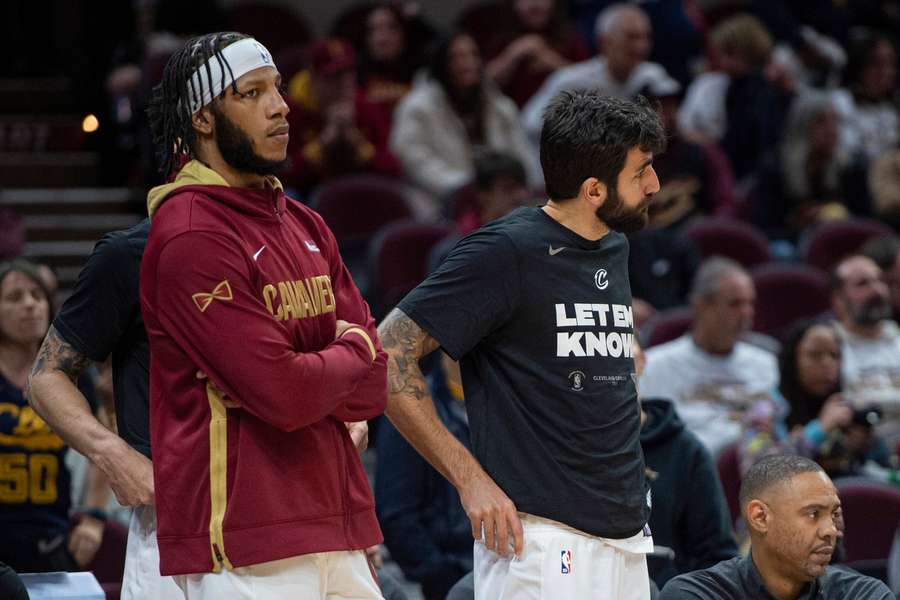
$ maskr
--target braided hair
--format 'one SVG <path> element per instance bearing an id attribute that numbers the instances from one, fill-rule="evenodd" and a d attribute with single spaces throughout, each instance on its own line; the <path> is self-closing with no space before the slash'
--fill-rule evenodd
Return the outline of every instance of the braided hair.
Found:
<path id="1" fill-rule="evenodd" d="M 203 97 L 204 87 L 212 84 L 212 72 L 208 63 L 214 56 L 218 61 L 223 73 L 228 73 L 232 81 L 231 88 L 236 94 L 237 90 L 232 70 L 222 54 L 223 48 L 250 36 L 235 32 L 218 32 L 193 38 L 181 49 L 171 56 L 166 65 L 161 82 L 153 88 L 146 112 L 162 175 L 166 178 L 187 159 L 195 158 L 195 147 L 196 137 L 192 122 L 191 101 Z M 206 63 L 206 77 L 199 77 L 199 90 L 191 76 Z M 219 97 L 224 98 L 225 92 L 224 88 Z"/>

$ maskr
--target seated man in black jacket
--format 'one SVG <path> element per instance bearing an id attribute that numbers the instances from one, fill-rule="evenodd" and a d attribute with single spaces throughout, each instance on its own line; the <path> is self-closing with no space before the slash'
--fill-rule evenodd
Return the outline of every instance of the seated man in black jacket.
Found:
<path id="1" fill-rule="evenodd" d="M 376 508 L 388 550 L 408 579 L 421 583 L 425 600 L 443 600 L 454 583 L 473 568 L 471 524 L 462 506 L 456 488 L 427 463 L 386 418 L 380 425 L 377 438 L 377 460 L 375 490 Z M 466 447 L 470 447 L 468 423 L 463 402 L 458 364 L 442 354 L 429 375 L 429 385 L 437 413 L 442 422 Z"/>
<path id="2" fill-rule="evenodd" d="M 842 524 L 841 504 L 835 486 L 818 464 L 806 458 L 793 455 L 766 456 L 753 465 L 744 476 L 740 496 L 740 504 L 750 532 L 751 550 L 749 556 L 730 559 L 711 568 L 679 576 L 671 580 L 661 593 L 660 600 L 768 600 L 774 598 L 781 600 L 816 599 L 891 600 L 895 598 L 884 583 L 843 567 L 830 565 Z"/>

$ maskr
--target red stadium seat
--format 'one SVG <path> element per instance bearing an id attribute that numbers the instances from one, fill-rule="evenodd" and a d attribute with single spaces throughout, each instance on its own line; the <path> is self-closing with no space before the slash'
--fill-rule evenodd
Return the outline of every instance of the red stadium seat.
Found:
<path id="1" fill-rule="evenodd" d="M 648 348 L 671 341 L 683 335 L 689 331 L 693 322 L 693 311 L 691 307 L 683 306 L 669 309 L 660 312 L 653 316 L 644 327 L 642 338 L 644 347 Z"/>
<path id="2" fill-rule="evenodd" d="M 382 317 L 412 289 L 424 279 L 428 272 L 431 249 L 453 231 L 449 226 L 442 225 L 424 224 L 412 220 L 388 226 L 373 239 L 369 251 L 369 272 L 371 276 L 370 301 L 377 319 Z"/>
<path id="3" fill-rule="evenodd" d="M 886 561 L 889 555 L 895 532 L 900 524 L 900 490 L 895 487 L 875 481 L 861 481 L 857 478 L 844 480 L 838 479 L 834 481 L 841 500 L 845 525 L 844 542 L 846 553 L 845 562 L 851 567 L 856 563 L 862 565 L 869 564 L 873 561 Z"/>
<path id="4" fill-rule="evenodd" d="M 830 222 L 819 225 L 806 234 L 801 240 L 799 250 L 800 255 L 807 264 L 818 268 L 828 273 L 843 258 L 860 250 L 865 243 L 871 239 L 893 233 L 887 225 L 875 220 L 859 218 L 854 218 L 846 220 Z"/>
<path id="5" fill-rule="evenodd" d="M 746 222 L 724 217 L 707 217 L 688 225 L 683 234 L 692 240 L 704 259 L 717 255 L 733 259 L 747 268 L 768 262 L 771 258 L 767 237 L 754 227 Z"/>
<path id="6" fill-rule="evenodd" d="M 803 264 L 791 264 L 771 263 L 754 268 L 751 273 L 756 291 L 756 298 L 755 318 L 753 327 L 755 331 L 778 337 L 796 320 L 804 318 L 812 318 L 830 309 L 830 290 L 827 275 L 818 269 Z"/>
<path id="7" fill-rule="evenodd" d="M 387 224 L 411 217 L 411 211 L 408 203 L 406 190 L 403 184 L 394 179 L 374 174 L 361 174 L 334 179 L 325 183 L 318 189 L 312 202 L 312 206 L 322 217 L 335 235 L 343 251 L 345 244 L 350 245 L 368 242 L 375 233 Z"/>

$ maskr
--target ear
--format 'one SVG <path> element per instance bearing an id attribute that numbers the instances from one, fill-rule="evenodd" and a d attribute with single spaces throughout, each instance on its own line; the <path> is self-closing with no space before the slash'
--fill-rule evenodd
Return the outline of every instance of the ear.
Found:
<path id="1" fill-rule="evenodd" d="M 772 515 L 767 505 L 760 500 L 754 499 L 749 502 L 745 510 L 745 518 L 750 529 L 759 533 L 767 533 L 771 525 Z"/>
<path id="2" fill-rule="evenodd" d="M 580 189 L 580 195 L 587 200 L 594 209 L 601 207 L 604 203 L 607 197 L 607 188 L 605 184 L 595 177 L 589 177 L 582 182 Z"/>
<path id="3" fill-rule="evenodd" d="M 211 111 L 208 106 L 205 106 L 192 115 L 192 126 L 197 133 L 203 135 L 210 135 L 214 129 L 214 119 Z"/>

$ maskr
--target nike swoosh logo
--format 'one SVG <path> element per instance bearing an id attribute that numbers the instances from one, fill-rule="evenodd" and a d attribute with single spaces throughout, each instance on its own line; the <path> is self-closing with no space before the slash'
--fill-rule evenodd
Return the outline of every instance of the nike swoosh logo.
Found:
<path id="1" fill-rule="evenodd" d="M 46 555 L 53 551 L 61 545 L 65 538 L 61 535 L 58 536 L 50 540 L 38 540 L 37 546 L 38 548 L 38 553 Z"/>
<path id="2" fill-rule="evenodd" d="M 550 256 L 554 256 L 566 249 L 566 247 L 561 247 L 554 249 L 551 243 L 549 246 L 548 253 Z"/>
<path id="3" fill-rule="evenodd" d="M 267 245 L 263 245 L 257 252 L 252 255 L 253 260 L 255 261 L 257 260 L 259 255 L 265 250 L 266 246 Z"/>

